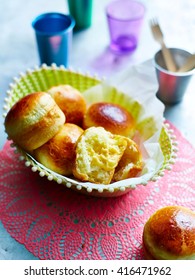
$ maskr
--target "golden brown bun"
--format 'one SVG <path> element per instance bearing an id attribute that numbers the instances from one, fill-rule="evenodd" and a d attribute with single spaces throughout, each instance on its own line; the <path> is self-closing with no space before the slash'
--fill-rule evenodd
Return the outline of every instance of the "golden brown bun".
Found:
<path id="1" fill-rule="evenodd" d="M 105 102 L 99 102 L 91 105 L 88 109 L 83 121 L 83 125 L 84 129 L 94 126 L 99 126 L 103 127 L 107 130 L 114 134 L 117 134 L 125 136 L 132 136 L 134 132 L 135 126 L 135 121 L 131 114 L 126 110 L 120 106 L 116 104 Z"/>
<path id="2" fill-rule="evenodd" d="M 58 85 L 60 86 L 56 86 L 49 89 L 48 92 L 54 99 L 60 108 L 64 113 L 66 117 L 66 122 L 76 124 L 80 126 L 82 125 L 83 118 L 85 113 L 86 113 L 86 103 L 84 98 L 80 92 L 76 89 L 69 85 Z"/>
<path id="3" fill-rule="evenodd" d="M 60 129 L 63 125 L 65 121 L 65 117 L 63 113 L 48 93 L 42 92 L 36 92 L 28 95 L 19 100 L 9 111 L 5 119 L 5 129 L 9 137 L 17 144 L 22 148 L 28 151 L 31 151 L 39 147 L 45 143 L 55 135 Z"/>
<path id="4" fill-rule="evenodd" d="M 167 206 L 155 212 L 149 219 L 146 223 L 144 227 L 143 236 L 143 246 L 145 254 L 145 259 L 168 260 L 174 259 L 181 260 L 188 259 L 190 260 L 195 259 L 195 213 L 191 211 L 191 210 L 181 206 Z"/>
<path id="5" fill-rule="evenodd" d="M 142 155 L 136 143 L 132 140 L 126 137 L 127 143 L 127 148 L 126 148 L 120 161 L 115 170 L 114 176 L 113 177 L 113 181 L 118 181 L 134 177 L 136 177 L 138 174 L 142 169 L 143 163 L 142 159 Z"/>
<path id="6" fill-rule="evenodd" d="M 72 174 L 72 170 L 75 159 L 76 154 L 75 153 L 75 144 L 79 137 L 83 133 L 83 129 L 78 126 L 74 124 L 66 123 L 58 133 L 51 139 L 46 143 L 34 151 L 34 155 L 36 159 L 46 167 L 59 174 L 67 176 Z"/>
<path id="7" fill-rule="evenodd" d="M 108 184 L 111 182 L 115 169 L 126 148 L 127 144 L 125 137 L 119 135 L 115 135 L 107 131 L 102 127 L 91 127 L 84 131 L 78 140 L 76 150 L 76 159 L 75 168 L 73 169 L 73 173 L 76 178 L 82 181 L 88 181 L 93 183 Z"/>

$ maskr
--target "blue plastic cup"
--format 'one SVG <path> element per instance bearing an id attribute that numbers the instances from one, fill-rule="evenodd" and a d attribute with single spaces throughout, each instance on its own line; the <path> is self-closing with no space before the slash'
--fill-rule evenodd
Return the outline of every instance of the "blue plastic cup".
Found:
<path id="1" fill-rule="evenodd" d="M 45 13 L 38 16 L 33 20 L 32 25 L 35 31 L 37 45 L 40 61 L 41 64 L 45 63 L 48 65 L 54 63 L 58 66 L 63 65 L 68 68 L 72 42 L 72 37 L 73 29 L 75 25 L 75 21 L 71 15 L 66 15 L 61 13 L 53 12 L 50 13 Z"/>

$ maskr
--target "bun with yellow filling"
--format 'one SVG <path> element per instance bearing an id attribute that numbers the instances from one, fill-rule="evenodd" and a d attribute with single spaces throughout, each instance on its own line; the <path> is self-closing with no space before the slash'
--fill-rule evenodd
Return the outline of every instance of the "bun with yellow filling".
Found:
<path id="1" fill-rule="evenodd" d="M 114 174 L 115 169 L 125 150 L 127 146 L 127 142 L 125 137 L 119 135 L 115 135 L 106 130 L 102 127 L 91 127 L 86 129 L 83 134 L 79 138 L 77 143 L 76 152 L 76 159 L 75 166 L 73 170 L 73 173 L 76 178 L 82 181 L 86 181 L 94 183 L 105 184 L 109 184 L 111 181 Z"/>
<path id="2" fill-rule="evenodd" d="M 127 142 L 127 147 L 124 152 L 122 157 L 119 162 L 115 170 L 114 176 L 113 177 L 113 181 L 118 181 L 130 178 L 135 177 L 139 174 L 142 169 L 143 166 L 142 155 L 139 149 L 137 144 L 132 140 L 128 138 L 126 138 Z"/>

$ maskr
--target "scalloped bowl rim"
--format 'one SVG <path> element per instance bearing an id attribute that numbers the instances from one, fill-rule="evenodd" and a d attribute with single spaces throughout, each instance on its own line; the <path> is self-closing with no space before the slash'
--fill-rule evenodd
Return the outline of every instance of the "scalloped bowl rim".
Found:
<path id="1" fill-rule="evenodd" d="M 38 170 L 40 176 L 42 177 L 46 176 L 49 181 L 53 180 L 60 184 L 65 184 L 69 188 L 86 193 L 93 195 L 102 196 L 115 196 L 114 194 L 115 192 L 117 196 L 125 193 L 130 190 L 135 189 L 137 185 L 147 185 L 151 181 L 157 181 L 160 177 L 164 176 L 164 170 L 171 170 L 171 166 L 175 161 L 177 149 L 177 142 L 172 129 L 169 129 L 169 123 L 163 123 L 163 128 L 165 133 L 169 140 L 171 148 L 170 159 L 164 162 L 162 167 L 149 178 L 141 183 L 137 184 L 132 184 L 130 185 L 125 183 L 128 179 L 117 182 L 107 185 L 99 184 L 95 184 L 87 182 L 81 182 L 72 178 L 61 175 L 47 168 L 43 165 L 37 161 L 30 155 L 23 150 L 14 143 L 10 144 L 22 155 L 18 158 L 25 161 L 25 165 L 29 167 L 30 165 L 33 172 L 37 172 Z M 58 67 L 53 63 L 50 67 L 44 64 L 39 67 L 36 66 L 33 70 L 29 69 L 26 72 L 26 74 L 22 73 L 20 74 L 20 78 L 13 77 L 14 83 L 10 83 L 10 89 L 12 90 L 7 90 L 7 94 L 8 98 L 5 98 L 5 103 L 4 107 L 5 113 L 3 116 L 5 117 L 10 107 L 9 104 L 10 99 L 9 98 L 13 97 L 13 90 L 20 80 L 20 79 L 24 78 L 34 72 L 49 69 L 67 71 L 70 73 L 78 74 L 84 76 L 82 77 L 91 78 L 97 81 L 97 83 L 102 81 L 104 79 L 99 79 L 96 74 L 93 76 L 88 73 L 84 74 L 79 71 L 76 71 L 72 69 L 68 69 L 63 66 Z"/>

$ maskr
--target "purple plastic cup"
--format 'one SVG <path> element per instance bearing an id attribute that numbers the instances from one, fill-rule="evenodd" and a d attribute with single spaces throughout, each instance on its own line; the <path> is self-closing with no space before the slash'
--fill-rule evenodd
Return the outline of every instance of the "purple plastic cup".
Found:
<path id="1" fill-rule="evenodd" d="M 134 51 L 137 47 L 141 29 L 145 13 L 145 9 L 144 5 L 140 2 L 132 0 L 118 0 L 110 3 L 106 8 L 106 15 L 107 17 L 110 36 L 110 49 L 114 52 L 119 54 L 123 54 L 128 53 Z"/>

